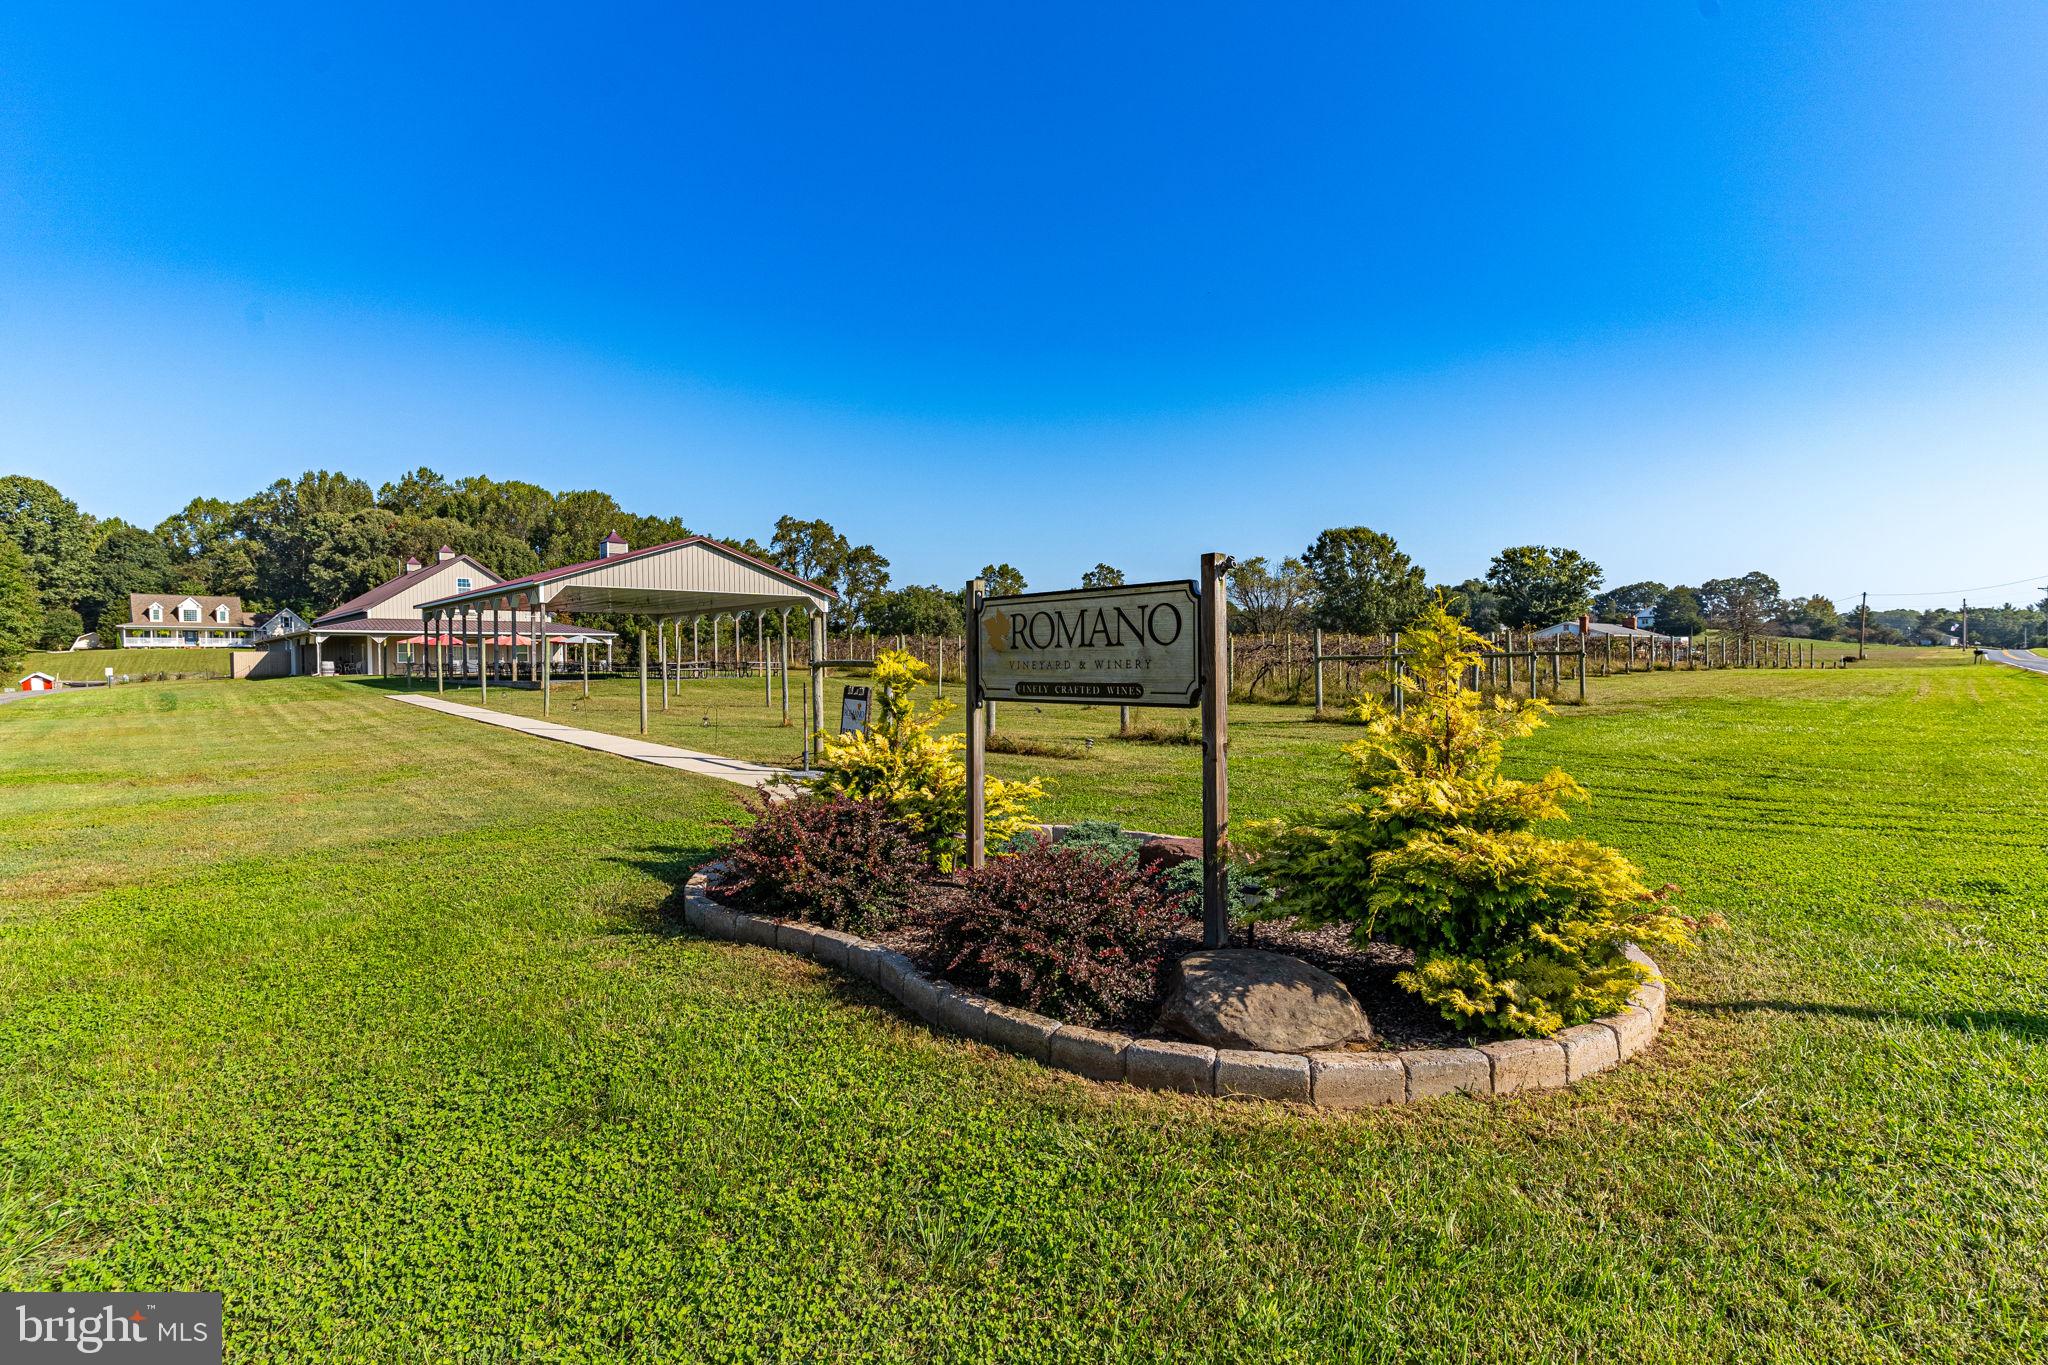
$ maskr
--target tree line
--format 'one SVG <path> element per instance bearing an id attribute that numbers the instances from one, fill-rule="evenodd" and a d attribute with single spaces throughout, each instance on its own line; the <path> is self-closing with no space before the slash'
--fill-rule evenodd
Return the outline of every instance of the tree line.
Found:
<path id="1" fill-rule="evenodd" d="M 130 593 L 236 596 L 255 613 L 288 608 L 308 619 L 400 574 L 408 557 L 430 562 L 443 544 L 508 578 L 588 560 L 612 531 L 639 547 L 688 537 L 693 530 L 678 517 L 628 511 L 611 495 L 598 490 L 551 491 L 531 483 L 474 476 L 452 479 L 424 467 L 377 487 L 343 473 L 319 469 L 281 480 L 240 501 L 198 496 L 151 529 L 93 515 L 46 481 L 20 476 L 0 477 L 0 661 L 10 661 L 29 648 L 61 649 L 89 633 L 111 646 L 128 618 Z M 831 614 L 832 629 L 958 635 L 964 624 L 959 590 L 930 585 L 891 586 L 890 561 L 872 545 L 855 543 L 824 520 L 782 516 L 766 540 L 708 532 L 710 537 L 835 591 L 841 599 Z M 993 594 L 1023 593 L 1027 585 L 1017 568 L 1002 562 L 983 568 Z M 1122 581 L 1118 571 L 1100 564 L 1089 577 L 1098 584 Z M 590 623 L 625 626 L 625 618 Z"/>
<path id="2" fill-rule="evenodd" d="M 1912 643 L 1960 634 L 1960 612 L 1950 609 L 1873 611 L 1861 622 L 1859 605 L 1840 607 L 1824 594 L 1786 595 L 1778 580 L 1762 570 L 1709 579 L 1693 585 L 1643 581 L 1607 588 L 1600 565 L 1574 548 L 1533 545 L 1507 547 L 1494 556 L 1484 576 L 1435 585 L 1389 535 L 1364 527 L 1326 529 L 1300 554 L 1273 563 L 1264 555 L 1239 562 L 1231 575 L 1232 629 L 1263 634 L 1314 630 L 1363 635 L 1385 635 L 1413 621 L 1438 594 L 1475 631 L 1532 630 L 1588 616 L 1599 623 L 1626 624 L 1645 618 L 1658 633 L 1689 637 L 1714 629 L 1743 638 L 1765 635 L 1817 640 L 1855 640 L 1861 625 L 1872 643 Z M 1968 638 L 1972 644 L 2016 646 L 2045 640 L 2048 601 L 2024 607 L 1971 608 Z"/>
<path id="3" fill-rule="evenodd" d="M 377 487 L 343 473 L 318 469 L 277 481 L 239 502 L 199 496 L 151 529 L 89 514 L 49 483 L 24 476 L 0 476 L 0 662 L 31 648 L 63 648 L 83 634 L 116 644 L 131 592 L 237 596 L 254 612 L 289 608 L 309 618 L 398 575 L 409 556 L 429 563 L 444 544 L 509 578 L 587 560 L 614 530 L 639 547 L 692 535 L 680 517 L 632 512 L 598 490 L 551 491 L 529 482 L 445 476 L 423 467 Z M 1777 634 L 1819 639 L 1854 638 L 1857 620 L 1823 596 L 1787 597 L 1775 579 L 1759 571 L 1683 586 L 1643 581 L 1605 590 L 1601 566 L 1575 549 L 1531 545 L 1502 549 L 1482 577 L 1435 585 L 1390 536 L 1363 526 L 1325 529 L 1299 556 L 1241 560 L 1228 582 L 1232 630 L 1265 634 L 1312 629 L 1371 635 L 1399 629 L 1440 593 L 1475 630 L 1537 628 L 1587 615 L 1620 623 L 1647 611 L 1664 634 L 1693 635 L 1711 627 L 1741 635 Z M 782 516 L 764 544 L 751 536 L 707 535 L 839 593 L 830 626 L 836 631 L 959 636 L 965 628 L 960 587 L 892 583 L 889 559 L 871 544 L 855 544 L 824 519 Z M 1971 613 L 1971 641 L 2014 645 L 2043 634 L 2042 609 L 2006 607 Z M 1950 625 L 1942 611 L 1872 613 L 1869 638 L 1881 642 L 1929 637 Z M 1015 566 L 994 562 L 980 571 L 990 596 L 1015 595 L 1030 586 Z M 1124 573 L 1104 562 L 1081 576 L 1084 588 L 1121 585 Z M 624 618 L 590 623 L 627 628 Z"/>

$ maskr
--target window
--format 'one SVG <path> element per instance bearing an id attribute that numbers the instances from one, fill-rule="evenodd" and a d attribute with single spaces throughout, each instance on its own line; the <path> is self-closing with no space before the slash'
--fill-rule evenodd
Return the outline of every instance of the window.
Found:
<path id="1" fill-rule="evenodd" d="M 188 601 L 179 607 L 179 618 L 181 622 L 194 623 L 200 621 L 200 609 L 196 603 Z"/>
<path id="2" fill-rule="evenodd" d="M 148 619 L 153 622 L 161 622 L 163 618 L 163 609 L 161 604 L 152 602 L 148 609 Z"/>
<path id="3" fill-rule="evenodd" d="M 456 580 L 456 587 L 459 592 L 467 591 L 471 589 L 472 585 L 472 580 L 467 577 L 458 577 Z"/>
<path id="4" fill-rule="evenodd" d="M 224 604 L 216 606 L 215 617 L 217 622 L 224 624 L 229 621 L 230 613 L 229 608 Z"/>

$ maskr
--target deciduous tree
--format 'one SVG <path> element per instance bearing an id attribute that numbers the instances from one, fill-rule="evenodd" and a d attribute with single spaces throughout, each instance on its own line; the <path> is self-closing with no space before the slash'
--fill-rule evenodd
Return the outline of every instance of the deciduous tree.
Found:
<path id="1" fill-rule="evenodd" d="M 1692 637 L 1702 634 L 1707 628 L 1698 597 L 1694 589 L 1684 586 L 1674 586 L 1663 593 L 1654 604 L 1655 629 L 1666 635 Z"/>
<path id="2" fill-rule="evenodd" d="M 71 607 L 89 594 L 92 584 L 91 560 L 92 522 L 74 502 L 45 481 L 25 476 L 11 475 L 0 478 L 0 537 L 10 540 L 20 549 L 43 606 Z"/>
<path id="3" fill-rule="evenodd" d="M 1311 620 L 1324 629 L 1361 634 L 1383 634 L 1404 626 L 1429 604 L 1425 572 L 1399 549 L 1392 537 L 1365 527 L 1328 528 L 1305 551 L 1302 560 L 1316 588 Z"/>
<path id="4" fill-rule="evenodd" d="M 0 669 L 11 673 L 27 650 L 33 646 L 42 627 L 42 607 L 26 554 L 12 538 L 0 535 Z"/>
<path id="5" fill-rule="evenodd" d="M 907 585 L 900 589 L 879 594 L 869 608 L 870 628 L 881 634 L 923 636 L 959 636 L 965 627 L 959 591 L 946 591 L 935 585 Z"/>
<path id="6" fill-rule="evenodd" d="M 1643 581 L 1608 590 L 1598 595 L 1593 601 L 1592 612 L 1596 620 L 1613 623 L 1626 623 L 1632 618 L 1645 613 L 1654 614 L 1658 603 L 1668 590 L 1665 584 L 1653 581 Z M 1658 628 L 1664 630 L 1660 621 Z"/>
<path id="7" fill-rule="evenodd" d="M 1764 632 L 1767 623 L 1780 614 L 1783 606 L 1781 590 L 1777 580 L 1759 570 L 1741 576 L 1713 579 L 1702 584 L 1697 593 L 1703 613 L 1713 627 L 1745 641 Z"/>
<path id="8" fill-rule="evenodd" d="M 118 643 L 118 626 L 128 619 L 128 600 L 130 593 L 163 593 L 173 588 L 169 550 L 156 535 L 116 519 L 101 523 L 92 558 L 92 584 L 80 607 L 81 631 L 98 631 L 106 644 Z"/>
<path id="9" fill-rule="evenodd" d="M 1601 585 L 1602 573 L 1599 565 L 1570 548 L 1529 545 L 1507 548 L 1494 557 L 1486 578 L 1500 597 L 1502 621 L 1518 629 L 1539 627 L 1574 620 L 1589 609 L 1592 594 Z"/>
<path id="10" fill-rule="evenodd" d="M 1313 591 L 1313 581 L 1301 559 L 1292 556 L 1283 559 L 1276 570 L 1263 555 L 1239 561 L 1230 571 L 1226 589 L 1231 604 L 1237 609 L 1232 619 L 1233 628 L 1253 634 L 1270 634 L 1299 629 L 1307 624 L 1308 607 Z"/>

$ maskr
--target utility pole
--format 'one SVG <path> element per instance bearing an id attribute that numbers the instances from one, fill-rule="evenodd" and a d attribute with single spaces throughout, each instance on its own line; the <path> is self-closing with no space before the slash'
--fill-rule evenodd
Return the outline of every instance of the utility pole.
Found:
<path id="1" fill-rule="evenodd" d="M 1968 608 L 1967 599 L 1963 599 L 1961 615 L 1961 645 L 1964 649 L 1969 647 L 1968 621 Z"/>
<path id="2" fill-rule="evenodd" d="M 1862 594 L 1862 600 L 1859 615 L 1859 639 L 1858 660 L 1866 659 L 1866 647 L 1868 608 L 1868 596 L 1867 591 Z"/>

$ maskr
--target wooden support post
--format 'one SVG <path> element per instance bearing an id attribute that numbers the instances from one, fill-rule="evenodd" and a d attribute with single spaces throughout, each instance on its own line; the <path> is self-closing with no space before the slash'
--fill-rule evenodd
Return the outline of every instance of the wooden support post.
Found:
<path id="1" fill-rule="evenodd" d="M 967 809 L 966 857 L 969 869 L 980 869 L 986 862 L 985 794 L 986 739 L 992 708 L 985 705 L 981 692 L 979 648 L 968 648 L 964 657 L 966 694 L 964 711 L 966 728 L 965 777 Z M 977 618 L 985 596 L 986 581 L 976 578 L 966 582 L 964 596 L 969 642 L 977 642 Z"/>
<path id="2" fill-rule="evenodd" d="M 648 654 L 646 630 L 643 626 L 638 632 L 639 690 L 639 732 L 643 737 L 648 733 L 649 711 L 648 684 Z"/>
<path id="3" fill-rule="evenodd" d="M 826 619 L 823 611 L 813 611 L 810 618 L 811 666 L 809 670 L 810 685 L 808 691 L 810 706 L 807 722 L 805 754 L 807 768 L 814 767 L 815 735 L 823 730 L 827 663 L 829 648 Z"/>
<path id="4" fill-rule="evenodd" d="M 669 709 L 670 699 L 668 641 L 670 630 L 668 621 L 656 618 L 657 652 L 661 678 L 661 710 L 666 713 Z"/>
<path id="5" fill-rule="evenodd" d="M 1578 697 L 1580 704 L 1584 705 L 1587 699 L 1587 638 L 1582 632 L 1579 636 L 1579 652 L 1577 674 Z"/>
<path id="6" fill-rule="evenodd" d="M 1396 631 L 1390 635 L 1390 676 L 1392 692 L 1392 706 L 1397 717 L 1405 714 L 1405 689 L 1403 685 L 1403 662 L 1400 652 L 1400 633 Z"/>
<path id="7" fill-rule="evenodd" d="M 755 614 L 757 619 L 757 647 L 764 679 L 764 706 L 772 707 L 774 703 L 773 670 L 767 647 L 765 610 L 757 609 Z"/>
<path id="8" fill-rule="evenodd" d="M 538 677 L 543 703 L 542 709 L 544 718 L 551 714 L 551 658 L 545 630 L 545 613 L 538 610 L 534 612 L 536 620 L 535 637 L 539 644 L 540 654 L 538 665 Z"/>
<path id="9" fill-rule="evenodd" d="M 788 609 L 784 608 L 780 615 L 779 657 L 781 680 L 781 708 L 782 724 L 786 726 L 790 723 L 789 674 L 789 646 Z"/>
<path id="10" fill-rule="evenodd" d="M 582 646 L 582 697 L 587 698 L 589 694 L 590 660 L 590 642 L 586 636 Z"/>
<path id="11" fill-rule="evenodd" d="M 433 634 L 433 648 L 435 652 L 435 672 L 437 693 L 445 693 L 446 657 L 446 636 L 448 617 L 446 612 L 435 615 L 436 627 Z"/>
<path id="12" fill-rule="evenodd" d="M 1201 701 L 1203 728 L 1203 918 L 1205 947 L 1227 947 L 1230 929 L 1226 853 L 1228 830 L 1228 677 L 1229 659 L 1224 578 L 1232 562 L 1226 555 L 1206 552 L 1201 559 L 1202 678 Z"/>
<path id="13" fill-rule="evenodd" d="M 1323 712 L 1325 705 L 1324 646 L 1322 629 L 1318 627 L 1313 632 L 1312 636 L 1314 653 L 1313 666 L 1313 691 L 1315 712 L 1319 715 Z M 1127 719 L 1128 708 L 1125 709 Z"/>

